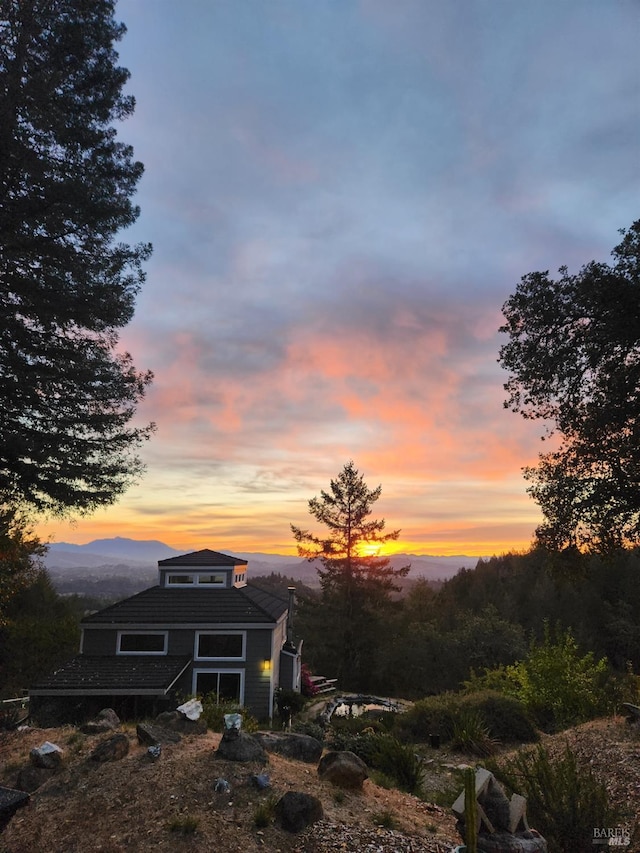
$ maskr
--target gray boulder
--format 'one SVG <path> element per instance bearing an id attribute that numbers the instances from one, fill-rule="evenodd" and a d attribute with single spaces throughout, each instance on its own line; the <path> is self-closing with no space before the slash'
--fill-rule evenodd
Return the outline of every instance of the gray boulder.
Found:
<path id="1" fill-rule="evenodd" d="M 129 741 L 127 736 L 123 734 L 118 734 L 99 743 L 89 756 L 90 760 L 102 763 L 112 761 L 120 760 L 128 754 L 129 750 Z"/>
<path id="2" fill-rule="evenodd" d="M 284 794 L 277 803 L 275 807 L 275 813 L 276 819 L 282 828 L 289 832 L 296 833 L 301 831 L 311 824 L 323 818 L 323 809 L 320 799 L 306 793 L 290 791 Z"/>
<path id="3" fill-rule="evenodd" d="M 323 746 L 317 739 L 304 734 L 272 732 L 257 732 L 254 736 L 266 751 L 282 755 L 288 758 L 309 763 L 317 763 L 322 755 Z"/>
<path id="4" fill-rule="evenodd" d="M 202 716 L 196 720 L 190 719 L 178 710 L 160 713 L 154 720 L 154 725 L 164 729 L 180 733 L 185 735 L 194 734 L 198 735 L 202 734 L 206 734 L 207 730 L 206 720 Z"/>
<path id="5" fill-rule="evenodd" d="M 362 789 L 364 781 L 368 778 L 368 771 L 367 766 L 363 760 L 350 751 L 340 751 L 336 752 L 330 752 L 323 756 L 317 768 L 318 775 L 323 781 L 327 781 L 336 786 L 347 789 Z"/>
<path id="6" fill-rule="evenodd" d="M 215 754 L 216 758 L 240 762 L 259 761 L 263 763 L 267 761 L 267 754 L 257 739 L 251 735 L 240 732 L 233 737 L 222 737 L 218 748 Z"/>
<path id="7" fill-rule="evenodd" d="M 110 708 L 105 708 L 99 712 L 95 719 L 87 722 L 80 727 L 80 731 L 85 734 L 95 734 L 104 733 L 115 730 L 120 726 L 120 719 L 114 710 Z"/>
<path id="8" fill-rule="evenodd" d="M 181 742 L 181 735 L 177 732 L 162 728 L 158 726 L 145 723 L 137 724 L 136 730 L 137 736 L 139 744 L 149 746 L 155 746 L 159 744 L 169 744 Z"/>
<path id="9" fill-rule="evenodd" d="M 62 765 L 63 759 L 63 753 L 60 747 L 46 740 L 41 746 L 31 749 L 30 754 L 31 763 L 34 767 L 51 770 L 56 770 Z"/>

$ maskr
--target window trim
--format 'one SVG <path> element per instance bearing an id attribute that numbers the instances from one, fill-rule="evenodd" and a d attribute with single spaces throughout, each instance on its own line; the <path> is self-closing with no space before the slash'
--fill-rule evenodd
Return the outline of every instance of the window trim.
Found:
<path id="1" fill-rule="evenodd" d="M 236 630 L 200 630 L 195 632 L 194 645 L 194 653 L 193 657 L 194 661 L 211 661 L 234 662 L 246 661 L 247 641 L 247 632 Z M 211 636 L 216 635 L 228 636 L 230 635 L 242 637 L 242 651 L 241 656 L 228 657 L 201 656 L 199 652 L 200 636 Z"/>
<path id="2" fill-rule="evenodd" d="M 156 656 L 167 655 L 168 647 L 168 631 L 140 630 L 120 629 L 117 634 L 116 655 L 154 655 Z M 164 641 L 162 651 L 130 651 L 121 649 L 122 639 L 123 635 L 154 636 L 162 636 Z"/>
<path id="3" fill-rule="evenodd" d="M 198 674 L 219 675 L 232 674 L 239 675 L 239 705 L 244 707 L 245 695 L 245 669 L 241 668 L 204 668 L 201 667 L 192 669 L 192 691 L 193 695 L 197 695 Z M 219 681 L 218 683 L 218 693 L 219 691 Z"/>

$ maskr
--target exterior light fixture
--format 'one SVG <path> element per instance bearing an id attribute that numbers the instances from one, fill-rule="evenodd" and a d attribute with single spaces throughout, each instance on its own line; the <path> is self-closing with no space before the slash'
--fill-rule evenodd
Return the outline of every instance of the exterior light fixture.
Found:
<path id="1" fill-rule="evenodd" d="M 265 674 L 266 673 L 270 672 L 272 667 L 271 659 L 264 659 L 262 663 L 262 670 Z"/>

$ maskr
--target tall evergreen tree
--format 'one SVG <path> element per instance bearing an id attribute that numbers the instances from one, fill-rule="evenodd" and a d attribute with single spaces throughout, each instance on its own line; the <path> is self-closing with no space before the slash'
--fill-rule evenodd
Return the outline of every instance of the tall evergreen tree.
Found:
<path id="1" fill-rule="evenodd" d="M 324 536 L 290 525 L 298 547 L 298 553 L 310 561 L 320 560 L 321 607 L 326 649 L 331 651 L 341 685 L 351 689 L 367 689 L 371 681 L 372 672 L 381 637 L 377 628 L 380 617 L 391 605 L 391 593 L 398 590 L 398 579 L 407 575 L 410 566 L 395 569 L 388 558 L 366 551 L 398 539 L 399 530 L 385 533 L 385 521 L 370 519 L 372 508 L 381 495 L 381 485 L 371 491 L 351 460 L 344 467 L 336 479 L 331 480 L 329 492 L 322 490 L 320 496 L 309 500 L 309 513 L 328 530 Z"/>
<path id="2" fill-rule="evenodd" d="M 142 263 L 150 255 L 150 245 L 116 242 L 116 233 L 135 222 L 140 210 L 130 202 L 143 171 L 130 146 L 118 141 L 113 123 L 131 115 L 135 100 L 122 92 L 129 72 L 118 66 L 114 46 L 126 29 L 114 20 L 115 0 L 0 0 L 0 502 L 7 506 L 22 504 L 39 511 L 88 511 L 113 502 L 142 471 L 137 449 L 153 428 L 130 425 L 152 374 L 136 371 L 129 353 L 118 351 L 119 331 L 132 317 L 136 295 L 144 279 Z"/>

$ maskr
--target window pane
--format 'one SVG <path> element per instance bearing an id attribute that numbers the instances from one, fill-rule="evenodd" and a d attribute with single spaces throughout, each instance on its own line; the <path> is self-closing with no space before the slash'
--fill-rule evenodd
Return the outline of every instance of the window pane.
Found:
<path id="1" fill-rule="evenodd" d="M 194 580 L 192 575 L 170 575 L 168 578 L 168 584 L 193 584 Z"/>
<path id="2" fill-rule="evenodd" d="M 122 634 L 120 638 L 120 652 L 164 652 L 165 644 L 165 636 L 162 634 Z"/>
<path id="3" fill-rule="evenodd" d="M 201 634 L 199 638 L 198 651 L 198 657 L 229 658 L 242 658 L 243 654 L 243 635 L 239 634 Z"/>
<path id="4" fill-rule="evenodd" d="M 236 673 L 227 673 L 221 672 L 219 675 L 219 685 L 218 698 L 219 702 L 240 702 L 240 674 Z"/>
<path id="5" fill-rule="evenodd" d="M 224 575 L 203 575 L 199 577 L 199 584 L 225 584 L 225 579 Z"/>

